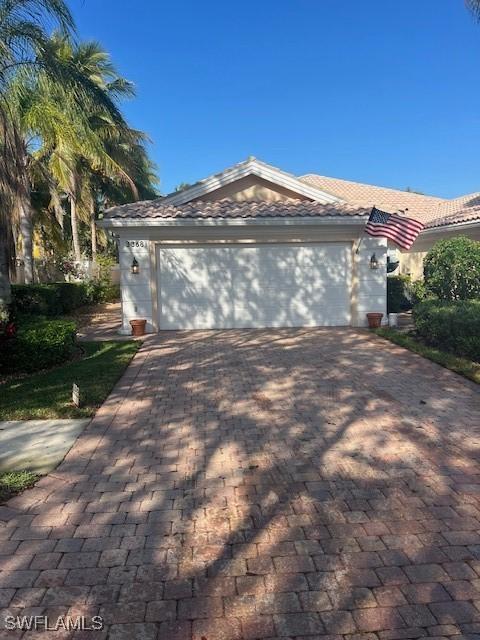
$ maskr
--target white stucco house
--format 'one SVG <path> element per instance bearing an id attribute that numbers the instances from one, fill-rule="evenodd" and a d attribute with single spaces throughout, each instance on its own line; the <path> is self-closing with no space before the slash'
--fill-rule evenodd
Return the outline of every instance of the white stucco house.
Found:
<path id="1" fill-rule="evenodd" d="M 365 326 L 367 312 L 386 312 L 386 289 L 385 276 L 387 243 L 385 239 L 366 236 L 363 231 L 369 212 L 369 208 L 353 206 L 333 194 L 253 158 L 205 179 L 186 189 L 152 201 L 138 202 L 112 208 L 105 213 L 101 226 L 115 233 L 118 239 L 121 280 L 123 332 L 130 332 L 129 320 L 145 317 L 149 332 L 161 330 L 321 326 Z M 378 268 L 372 269 L 372 257 L 375 253 Z"/>
<path id="2" fill-rule="evenodd" d="M 132 203 L 108 209 L 99 224 L 116 235 L 119 245 L 123 321 L 122 332 L 130 333 L 130 319 L 147 319 L 147 331 L 167 330 L 321 326 L 366 326 L 366 312 L 382 312 L 386 322 L 386 276 L 387 240 L 366 235 L 363 231 L 372 206 L 383 206 L 376 193 L 358 192 L 358 188 L 369 186 L 312 175 L 299 178 L 253 158 L 249 159 L 178 192 L 150 201 Z M 345 191 L 345 185 L 358 185 L 354 197 Z"/>

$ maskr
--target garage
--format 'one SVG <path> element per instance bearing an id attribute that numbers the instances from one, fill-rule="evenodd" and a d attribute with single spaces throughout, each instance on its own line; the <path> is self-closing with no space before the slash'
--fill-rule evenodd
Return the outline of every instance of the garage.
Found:
<path id="1" fill-rule="evenodd" d="M 157 259 L 158 277 L 157 289 L 158 297 L 159 328 L 163 330 L 323 326 L 345 326 L 351 323 L 351 298 L 352 246 L 351 242 L 311 243 L 219 244 L 159 246 Z"/>
<path id="2" fill-rule="evenodd" d="M 365 235 L 365 226 L 372 208 L 349 203 L 294 176 L 254 158 L 249 159 L 167 195 L 148 201 L 129 203 L 106 210 L 100 225 L 114 237 L 118 244 L 122 306 L 122 335 L 131 334 L 130 320 L 145 320 L 148 333 L 166 330 L 227 329 L 333 326 L 366 326 L 368 312 L 381 312 L 386 320 L 386 267 L 387 239 Z"/>

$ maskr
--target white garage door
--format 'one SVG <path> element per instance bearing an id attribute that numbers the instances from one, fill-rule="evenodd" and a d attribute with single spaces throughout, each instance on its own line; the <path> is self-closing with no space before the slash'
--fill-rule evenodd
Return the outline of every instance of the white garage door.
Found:
<path id="1" fill-rule="evenodd" d="M 214 245 L 159 247 L 159 329 L 202 329 L 325 326 L 350 325 L 351 243 L 292 243 L 285 244 Z"/>

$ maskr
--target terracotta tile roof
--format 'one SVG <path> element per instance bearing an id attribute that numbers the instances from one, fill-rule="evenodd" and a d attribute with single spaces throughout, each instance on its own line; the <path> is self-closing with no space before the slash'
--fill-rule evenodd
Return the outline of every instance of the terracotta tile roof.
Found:
<path id="1" fill-rule="evenodd" d="M 128 218 L 143 219 L 177 219 L 246 218 L 299 217 L 366 216 L 370 214 L 370 209 L 344 203 L 322 204 L 318 202 L 294 200 L 289 200 L 273 202 L 251 201 L 239 202 L 227 198 L 212 202 L 196 201 L 177 206 L 163 202 L 162 198 L 150 201 L 135 202 L 111 208 L 105 212 L 104 219 L 124 219 Z"/>
<path id="2" fill-rule="evenodd" d="M 357 204 L 368 208 L 373 206 L 391 213 L 403 213 L 419 220 L 425 224 L 439 216 L 439 207 L 446 201 L 442 198 L 420 194 L 345 180 L 312 174 L 308 174 L 299 179 L 305 182 L 333 194 L 352 204 Z"/>
<path id="3" fill-rule="evenodd" d="M 311 174 L 307 174 L 299 179 L 339 197 L 347 202 L 368 208 L 374 205 L 380 209 L 413 217 L 424 223 L 427 228 L 452 225 L 474 220 L 480 220 L 480 192 L 469 194 L 453 199 L 447 199 L 404 191 Z"/>
<path id="4" fill-rule="evenodd" d="M 427 224 L 429 228 L 449 225 L 476 220 L 480 220 L 480 193 L 473 193 L 450 200 L 446 200 L 439 206 L 439 216 Z"/>

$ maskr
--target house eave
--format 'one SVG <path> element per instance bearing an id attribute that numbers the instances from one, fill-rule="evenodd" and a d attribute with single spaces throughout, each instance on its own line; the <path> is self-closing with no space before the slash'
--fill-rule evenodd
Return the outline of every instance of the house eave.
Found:
<path id="1" fill-rule="evenodd" d="M 317 226 L 321 225 L 326 226 L 330 225 L 337 226 L 361 227 L 366 224 L 367 216 L 361 216 L 349 217 L 345 216 L 303 217 L 243 218 L 207 218 L 203 219 L 189 218 L 116 218 L 97 220 L 97 226 L 107 229 L 114 228 L 169 227 L 203 227 L 242 226 L 294 226 L 303 225 Z"/>
<path id="2" fill-rule="evenodd" d="M 256 159 L 252 159 L 205 179 L 200 182 L 177 193 L 170 194 L 163 199 L 163 204 L 180 205 L 193 200 L 198 199 L 207 194 L 240 179 L 250 175 L 254 175 L 267 181 L 276 184 L 313 200 L 325 203 L 344 203 L 341 198 L 318 188 L 303 182 L 294 176 Z"/>
<path id="3" fill-rule="evenodd" d="M 468 229 L 475 225 L 480 226 L 480 219 L 475 219 L 473 220 L 455 223 L 450 223 L 433 227 L 428 227 L 423 230 L 420 235 L 423 236 L 427 235 L 431 235 L 447 231 Z"/>

